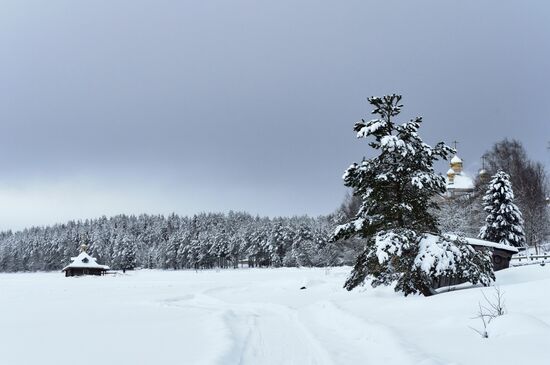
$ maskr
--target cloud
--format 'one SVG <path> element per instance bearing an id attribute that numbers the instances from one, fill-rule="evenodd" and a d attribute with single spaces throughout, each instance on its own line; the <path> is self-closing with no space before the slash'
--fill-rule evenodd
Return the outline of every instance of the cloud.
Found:
<path id="1" fill-rule="evenodd" d="M 49 223 L 104 214 L 218 211 L 242 209 L 266 215 L 323 214 L 336 208 L 345 194 L 340 178 L 345 167 L 369 153 L 365 142 L 355 140 L 352 127 L 357 118 L 370 118 L 366 97 L 396 92 L 404 94 L 403 121 L 420 114 L 426 118 L 421 134 L 428 143 L 460 141 L 458 148 L 468 170 L 474 170 L 483 152 L 504 136 L 521 140 L 534 159 L 545 160 L 547 140 L 546 118 L 550 113 L 547 64 L 550 54 L 550 30 L 545 17 L 550 10 L 546 2 L 516 5 L 499 1 L 461 1 L 450 4 L 437 1 L 403 3 L 372 1 L 331 2 L 283 0 L 267 4 L 250 1 L 118 1 L 11 2 L 0 11 L 0 167 L 0 225 L 7 228 Z"/>

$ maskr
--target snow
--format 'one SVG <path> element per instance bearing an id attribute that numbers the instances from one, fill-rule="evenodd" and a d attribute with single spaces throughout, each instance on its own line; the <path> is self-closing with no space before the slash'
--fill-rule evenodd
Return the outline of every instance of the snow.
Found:
<path id="1" fill-rule="evenodd" d="M 463 162 L 461 158 L 460 158 L 456 155 L 455 154 L 451 160 L 452 165 L 453 164 L 457 163 L 461 163 Z"/>
<path id="2" fill-rule="evenodd" d="M 64 271 L 69 268 L 95 268 L 108 270 L 110 268 L 107 266 L 98 264 L 96 261 L 96 258 L 91 257 L 90 255 L 83 251 L 76 257 L 72 257 L 71 260 L 72 262 L 61 270 Z"/>
<path id="3" fill-rule="evenodd" d="M 377 119 L 373 119 L 368 122 L 363 128 L 361 128 L 357 134 L 358 139 L 359 138 L 364 138 L 372 134 L 377 132 L 379 129 L 388 127 L 387 126 L 387 122 L 382 120 Z M 356 123 L 359 124 L 363 124 L 363 121 Z"/>
<path id="4" fill-rule="evenodd" d="M 407 237 L 395 233 L 391 231 L 386 233 L 380 233 L 376 236 L 375 241 L 375 253 L 380 264 L 384 263 L 389 259 L 390 255 L 401 255 L 402 249 L 404 244 L 408 243 Z"/>
<path id="5" fill-rule="evenodd" d="M 422 189 L 424 185 L 423 186 L 422 179 L 419 177 L 414 176 L 411 180 L 412 185 L 418 188 L 418 189 Z"/>
<path id="6" fill-rule="evenodd" d="M 446 244 L 440 241 L 440 237 L 430 234 L 425 234 L 419 243 L 419 252 L 415 260 L 415 266 L 419 267 L 424 272 L 429 275 L 432 270 L 438 275 L 442 275 L 449 269 L 455 273 L 455 256 L 461 257 L 463 255 L 458 248 L 451 244 Z"/>
<path id="7" fill-rule="evenodd" d="M 365 219 L 363 218 L 359 218 L 354 221 L 355 229 L 358 230 L 362 229 L 363 225 L 364 225 Z"/>
<path id="8" fill-rule="evenodd" d="M 405 146 L 405 142 L 397 137 L 392 135 L 386 135 L 381 138 L 381 143 L 380 141 L 381 146 L 386 148 L 387 150 L 392 151 L 396 149 L 396 147 L 403 147 Z"/>
<path id="9" fill-rule="evenodd" d="M 517 248 L 512 246 L 493 242 L 477 239 L 476 238 L 462 237 L 472 245 L 480 246 L 489 247 L 495 248 L 512 252 L 517 253 L 519 252 Z M 450 234 L 446 234 L 444 235 L 450 238 L 450 239 L 455 240 L 458 238 L 456 235 Z"/>
<path id="10" fill-rule="evenodd" d="M 461 189 L 470 190 L 474 189 L 474 183 L 473 179 L 466 175 L 462 173 L 460 174 L 455 174 L 454 179 L 452 183 L 447 179 L 447 189 Z"/>
<path id="11" fill-rule="evenodd" d="M 404 297 L 389 286 L 348 291 L 341 288 L 350 271 L 349 267 L 326 269 L 256 269 L 188 271 L 165 271 L 143 270 L 115 276 L 66 278 L 60 273 L 34 273 L 0 274 L 0 362 L 7 365 L 56 364 L 65 359 L 80 365 L 103 364 L 241 364 L 245 365 L 296 364 L 382 364 L 386 365 L 493 364 L 547 363 L 547 341 L 550 336 L 550 266 L 533 265 L 497 271 L 497 283 L 504 294 L 506 314 L 491 321 L 488 327 L 489 338 L 484 339 L 469 327 L 480 328 L 481 321 L 474 318 L 484 294 L 491 299 L 494 289 L 479 287 L 453 291 L 430 297 L 412 296 Z"/>

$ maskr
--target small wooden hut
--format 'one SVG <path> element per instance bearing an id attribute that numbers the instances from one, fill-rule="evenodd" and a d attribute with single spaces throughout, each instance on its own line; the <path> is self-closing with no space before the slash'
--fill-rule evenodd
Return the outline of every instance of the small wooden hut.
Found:
<path id="1" fill-rule="evenodd" d="M 475 249 L 489 248 L 492 250 L 492 254 L 494 271 L 498 271 L 504 269 L 509 268 L 511 257 L 519 252 L 517 248 L 512 246 L 487 241 L 473 238 L 466 238 L 469 244 Z"/>
<path id="2" fill-rule="evenodd" d="M 81 253 L 76 257 L 71 258 L 71 263 L 61 270 L 66 273 L 65 274 L 66 277 L 72 276 L 93 275 L 104 275 L 107 270 L 109 270 L 108 266 L 98 264 L 95 258 L 91 257 L 86 251 L 86 247 L 84 244 L 81 248 Z"/>
<path id="3" fill-rule="evenodd" d="M 490 249 L 492 253 L 493 269 L 497 271 L 509 268 L 511 257 L 518 252 L 518 248 L 511 246 L 497 243 L 468 237 L 464 237 L 470 246 L 477 250 L 486 249 Z M 448 286 L 460 284 L 464 282 L 451 277 L 441 277 L 434 284 L 434 288 L 438 288 Z M 451 239 L 457 239 L 456 235 L 447 234 L 446 236 Z"/>

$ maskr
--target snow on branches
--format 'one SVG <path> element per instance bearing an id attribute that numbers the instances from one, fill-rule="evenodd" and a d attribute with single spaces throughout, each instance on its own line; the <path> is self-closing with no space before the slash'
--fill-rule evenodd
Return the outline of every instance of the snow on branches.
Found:
<path id="1" fill-rule="evenodd" d="M 500 171 L 493 176 L 483 200 L 484 206 L 484 210 L 489 214 L 486 218 L 486 223 L 480 230 L 479 238 L 498 243 L 517 247 L 521 247 L 525 245 L 525 236 L 523 228 L 523 220 L 521 212 L 514 202 L 514 195 L 510 181 L 509 175 L 502 171 Z"/>
<path id="2" fill-rule="evenodd" d="M 451 241 L 447 238 L 426 234 L 426 232 L 439 232 L 436 218 L 430 211 L 438 208 L 433 197 L 445 192 L 445 178 L 434 172 L 433 163 L 440 158 L 445 159 L 454 151 L 442 142 L 432 147 L 423 142 L 418 133 L 422 121 L 420 117 L 398 125 L 392 119 L 401 112 L 401 96 L 393 94 L 382 97 L 372 97 L 367 100 L 374 106 L 373 112 L 378 118 L 356 123 L 354 128 L 359 138 L 370 138 L 369 146 L 379 152 L 377 156 L 351 165 L 346 171 L 343 177 L 345 185 L 353 189 L 355 195 L 361 198 L 361 206 L 355 217 L 348 222 L 337 227 L 331 240 L 349 239 L 356 236 L 365 239 L 365 249 L 358 257 L 354 268 L 345 285 L 348 290 L 364 283 L 367 278 L 372 278 L 372 285 L 388 284 L 397 280 L 396 290 L 409 294 L 413 293 L 432 294 L 432 282 L 442 276 L 451 276 L 487 285 L 493 277 L 490 257 L 484 252 L 477 252 L 461 240 Z"/>
<path id="3" fill-rule="evenodd" d="M 362 198 L 362 205 L 359 212 L 353 221 L 338 228 L 335 233 L 335 239 L 347 238 L 360 234 L 366 237 L 377 232 L 374 228 L 385 226 L 384 221 L 397 222 L 399 227 L 417 227 L 429 231 L 436 231 L 435 218 L 428 213 L 426 208 L 435 205 L 430 199 L 437 194 L 443 194 L 445 190 L 445 182 L 444 177 L 434 172 L 433 162 L 441 158 L 445 159 L 454 151 L 441 142 L 434 147 L 425 144 L 417 133 L 423 119 L 419 117 L 399 125 L 392 121 L 392 117 L 397 116 L 402 108 L 400 102 L 401 96 L 394 94 L 382 97 L 372 97 L 367 100 L 374 106 L 373 114 L 378 114 L 379 118 L 367 122 L 363 120 L 355 125 L 355 130 L 361 138 L 372 137 L 373 141 L 368 144 L 373 148 L 380 151 L 379 155 L 370 159 L 365 159 L 360 163 L 354 163 L 347 169 L 343 177 L 345 185 L 353 189 L 355 194 Z"/>
<path id="4" fill-rule="evenodd" d="M 375 287 L 381 285 L 389 285 L 394 281 L 396 291 L 401 291 L 406 295 L 420 293 L 427 296 L 434 293 L 433 283 L 442 278 L 452 278 L 458 281 L 466 281 L 476 284 L 489 285 L 494 278 L 492 270 L 492 255 L 489 249 L 477 251 L 464 239 L 459 237 L 455 238 L 425 233 L 421 234 L 409 229 L 394 229 L 387 231 L 381 231 L 372 239 L 367 241 L 366 249 L 360 256 L 352 274 L 344 286 L 348 289 L 353 288 L 358 281 L 362 282 L 368 277 L 372 278 L 371 285 Z"/>

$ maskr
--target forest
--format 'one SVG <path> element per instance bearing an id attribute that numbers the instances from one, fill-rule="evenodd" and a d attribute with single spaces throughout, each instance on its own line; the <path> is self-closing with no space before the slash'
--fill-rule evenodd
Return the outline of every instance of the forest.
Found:
<path id="1" fill-rule="evenodd" d="M 203 213 L 192 216 L 168 215 L 123 215 L 63 223 L 45 227 L 34 227 L 16 232 L 7 231 L 0 233 L 0 272 L 61 270 L 79 252 L 82 245 L 87 245 L 90 254 L 113 269 L 155 268 L 160 269 L 197 269 L 251 267 L 265 267 L 336 266 L 353 264 L 363 244 L 359 237 L 333 242 L 329 239 L 337 226 L 354 218 L 360 209 L 361 198 L 350 193 L 339 208 L 329 215 L 316 217 L 258 217 L 245 212 Z M 525 222 L 526 245 L 538 249 L 548 236 L 547 182 L 545 169 L 541 164 L 529 160 L 520 142 L 504 140 L 495 144 L 484 156 L 490 174 L 502 169 L 510 172 L 512 186 Z M 477 178 L 475 191 L 470 195 L 450 200 L 436 195 L 434 213 L 441 231 L 476 237 L 487 216 L 483 209 L 482 197 L 487 187 L 487 182 Z"/>
<path id="2" fill-rule="evenodd" d="M 145 215 L 135 216 L 121 215 L 81 221 L 73 221 L 48 227 L 35 227 L 14 233 L 5 231 L 0 237 L 0 272 L 59 270 L 69 263 L 69 258 L 78 255 L 81 245 L 88 245 L 88 252 L 100 262 L 114 269 L 152 268 L 171 269 L 236 268 L 243 265 L 251 267 L 310 266 L 333 266 L 348 263 L 353 259 L 353 244 L 329 243 L 328 238 L 335 225 L 335 216 L 278 218 L 255 217 L 244 212 L 230 212 L 226 214 L 205 213 L 186 218 L 173 214 L 166 217 L 162 215 Z"/>

